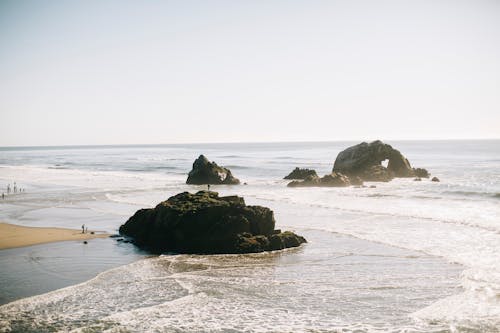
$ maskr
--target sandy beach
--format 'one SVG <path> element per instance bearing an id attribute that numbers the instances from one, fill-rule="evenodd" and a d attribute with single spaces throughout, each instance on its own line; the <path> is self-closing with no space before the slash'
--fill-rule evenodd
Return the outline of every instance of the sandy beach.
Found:
<path id="1" fill-rule="evenodd" d="M 91 234 L 92 230 L 90 230 L 84 234 L 79 230 L 59 228 L 37 227 L 27 227 L 4 223 L 0 223 L 0 250 L 4 249 L 20 247 L 53 242 L 75 240 L 83 240 L 95 238 L 104 238 L 110 236 L 105 233 L 99 233 Z"/>

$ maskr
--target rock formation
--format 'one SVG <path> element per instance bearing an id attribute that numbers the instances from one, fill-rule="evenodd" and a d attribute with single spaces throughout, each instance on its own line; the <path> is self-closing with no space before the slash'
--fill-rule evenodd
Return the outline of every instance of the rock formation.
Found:
<path id="1" fill-rule="evenodd" d="M 339 153 L 334 163 L 333 172 L 341 172 L 349 177 L 356 176 L 365 181 L 389 181 L 395 177 L 412 177 L 416 176 L 423 177 L 428 177 L 428 172 L 424 169 L 413 169 L 408 161 L 400 152 L 389 145 L 378 140 L 370 143 L 365 142 L 350 147 Z M 386 168 L 381 163 L 388 159 L 388 164 Z"/>
<path id="2" fill-rule="evenodd" d="M 293 181 L 286 186 L 291 187 L 343 187 L 353 185 L 350 180 L 346 175 L 336 172 L 332 172 L 332 174 L 326 175 L 324 177 L 312 176 L 312 175 L 307 177 L 302 181 Z M 355 185 L 361 185 L 356 183 Z"/>
<path id="3" fill-rule="evenodd" d="M 415 177 L 425 178 L 429 178 L 430 174 L 426 169 L 420 168 L 415 168 L 413 169 Z"/>
<path id="4" fill-rule="evenodd" d="M 234 177 L 229 169 L 219 166 L 215 162 L 211 162 L 203 155 L 201 155 L 194 161 L 192 170 L 189 172 L 188 177 L 186 183 L 189 184 L 201 185 L 204 184 L 238 184 L 241 182 L 236 178 Z"/>
<path id="5" fill-rule="evenodd" d="M 236 196 L 219 197 L 217 192 L 200 191 L 195 194 L 186 192 L 175 195 L 151 209 L 142 209 L 138 211 L 119 229 L 120 234 L 132 237 L 136 245 L 157 253 L 166 252 L 211 254 L 260 252 L 295 247 L 307 241 L 303 238 L 291 232 L 283 232 L 274 229 L 275 223 L 273 212 L 268 208 L 260 206 L 247 206 L 243 198 Z"/>
<path id="6" fill-rule="evenodd" d="M 305 169 L 303 169 L 296 167 L 290 174 L 283 178 L 286 179 L 290 180 L 295 179 L 299 179 L 303 180 L 307 178 L 309 176 L 318 176 L 315 170 L 303 168 Z"/>
<path id="7" fill-rule="evenodd" d="M 434 177 L 430 180 L 433 182 L 440 182 L 439 178 L 435 177 Z"/>

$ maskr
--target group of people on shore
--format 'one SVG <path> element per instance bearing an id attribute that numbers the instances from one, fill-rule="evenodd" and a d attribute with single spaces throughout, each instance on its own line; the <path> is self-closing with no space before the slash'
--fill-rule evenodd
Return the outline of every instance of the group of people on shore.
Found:
<path id="1" fill-rule="evenodd" d="M 8 185 L 7 183 L 6 191 L 7 195 L 11 194 L 11 192 L 14 193 L 20 193 L 25 192 L 25 189 L 17 186 L 16 182 L 14 182 L 12 188 L 10 182 Z M 2 192 L 2 199 L 4 199 L 6 194 L 4 193 L 6 192 Z"/>

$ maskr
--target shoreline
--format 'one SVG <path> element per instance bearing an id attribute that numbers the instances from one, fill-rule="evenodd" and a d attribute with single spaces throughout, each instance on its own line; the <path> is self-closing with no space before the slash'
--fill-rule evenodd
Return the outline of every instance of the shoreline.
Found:
<path id="1" fill-rule="evenodd" d="M 55 242 L 75 240 L 75 241 L 109 237 L 109 234 L 102 232 L 91 234 L 92 230 L 83 234 L 80 230 L 72 229 L 49 227 L 29 227 L 0 222 L 0 250 L 22 247 Z"/>

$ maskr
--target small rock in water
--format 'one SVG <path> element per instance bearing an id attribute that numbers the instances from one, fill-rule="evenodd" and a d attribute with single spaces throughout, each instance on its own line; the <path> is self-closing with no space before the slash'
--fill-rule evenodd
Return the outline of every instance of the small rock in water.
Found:
<path id="1" fill-rule="evenodd" d="M 318 177 L 318 176 L 315 170 L 309 169 L 302 169 L 298 167 L 296 167 L 290 174 L 283 178 L 288 180 L 299 179 L 304 180 L 308 177 L 310 176 L 314 177 Z"/>
<path id="2" fill-rule="evenodd" d="M 86 241 L 84 241 L 83 244 L 88 244 L 88 242 Z"/>
<path id="3" fill-rule="evenodd" d="M 419 177 L 415 178 L 414 177 L 414 181 L 419 181 L 423 180 Z"/>
<path id="4" fill-rule="evenodd" d="M 188 184 L 200 185 L 209 184 L 224 184 L 229 185 L 238 184 L 241 182 L 236 178 L 234 177 L 229 169 L 219 166 L 215 162 L 211 162 L 203 155 L 201 155 L 194 161 L 192 169 L 189 173 L 186 182 Z"/>
<path id="5" fill-rule="evenodd" d="M 433 182 L 440 182 L 439 178 L 435 177 L 434 177 L 430 180 Z"/>
<path id="6" fill-rule="evenodd" d="M 426 169 L 422 168 L 413 168 L 414 173 L 416 177 L 425 178 L 429 178 L 430 174 L 429 173 Z"/>
<path id="7" fill-rule="evenodd" d="M 291 182 L 286 186 L 291 187 L 344 187 L 352 185 L 349 177 L 340 173 L 332 172 L 330 175 L 326 175 L 321 178 L 316 175 L 311 175 L 307 176 L 304 180 L 300 181 L 301 180 L 295 180 Z"/>

